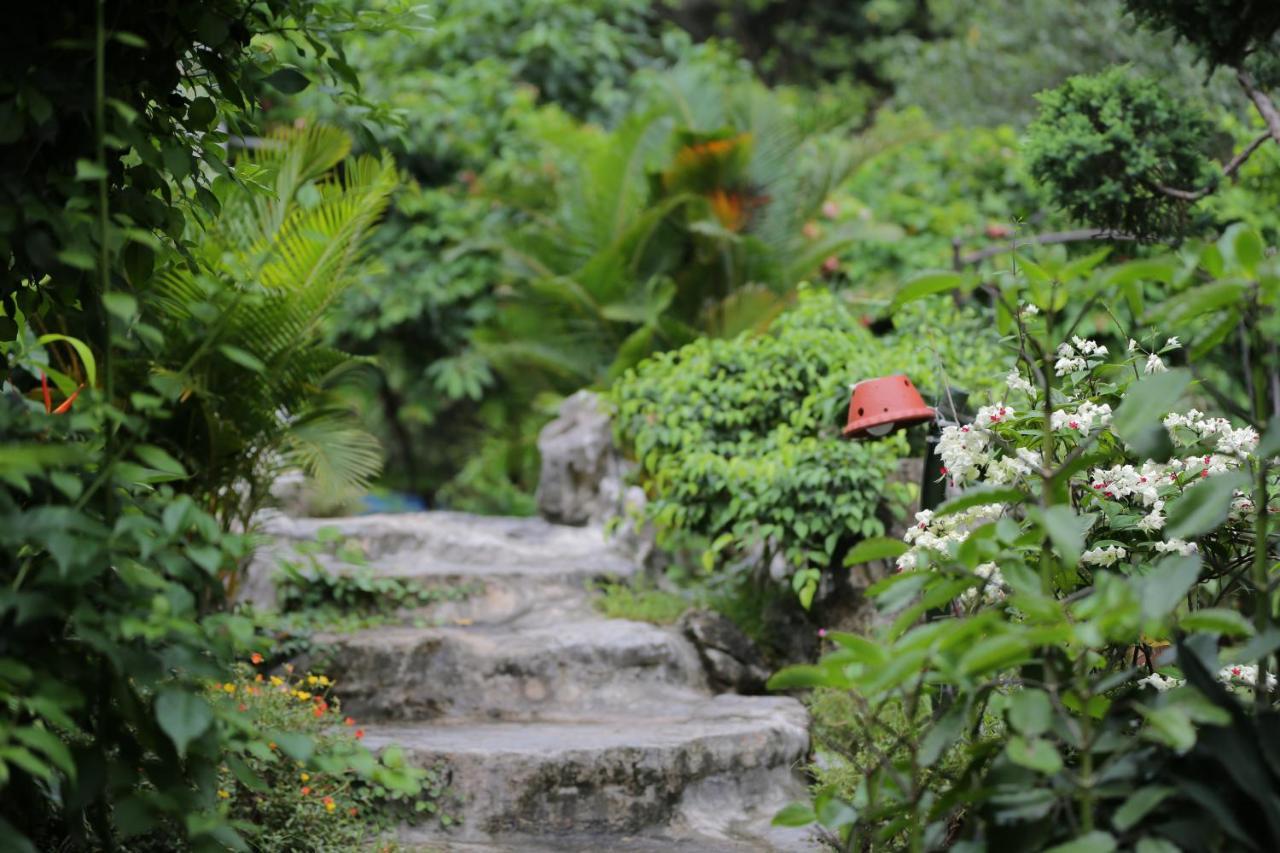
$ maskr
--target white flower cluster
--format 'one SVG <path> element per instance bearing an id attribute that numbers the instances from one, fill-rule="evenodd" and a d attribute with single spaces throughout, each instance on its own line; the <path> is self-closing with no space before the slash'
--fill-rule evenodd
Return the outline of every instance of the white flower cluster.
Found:
<path id="1" fill-rule="evenodd" d="M 1152 543 L 1155 550 L 1161 553 L 1175 553 L 1184 556 L 1188 556 L 1198 552 L 1198 546 L 1194 543 L 1177 538 L 1171 538 L 1165 541 L 1157 541 Z"/>
<path id="2" fill-rule="evenodd" d="M 1058 359 L 1055 363 L 1055 372 L 1057 376 L 1086 372 L 1090 366 L 1088 361 L 1090 357 L 1100 359 L 1106 356 L 1108 352 L 1106 347 L 1098 344 L 1093 340 L 1073 337 L 1072 342 L 1060 344 L 1057 351 Z"/>
<path id="3" fill-rule="evenodd" d="M 1103 566 L 1110 566 L 1125 558 L 1128 553 L 1124 547 L 1116 545 L 1104 547 L 1098 547 L 1086 550 L 1080 556 L 1081 563 Z"/>
<path id="4" fill-rule="evenodd" d="M 975 567 L 974 574 L 985 581 L 982 585 L 968 589 L 958 597 L 962 604 L 971 604 L 980 598 L 985 604 L 996 604 L 1005 599 L 1006 595 L 1005 583 L 1002 573 L 995 562 L 986 562 Z"/>
<path id="5" fill-rule="evenodd" d="M 1253 689 L 1257 683 L 1257 666 L 1240 664 L 1222 667 L 1217 674 L 1217 681 L 1229 686 L 1241 686 Z M 1161 692 L 1180 686 L 1186 681 L 1159 673 L 1154 673 L 1141 679 L 1137 683 L 1141 686 L 1150 686 Z M 1277 689 L 1278 682 L 1275 674 L 1267 673 L 1266 688 L 1270 693 Z"/>
<path id="6" fill-rule="evenodd" d="M 920 565 L 920 552 L 925 550 L 947 553 L 951 547 L 964 541 L 971 530 L 983 524 L 1000 518 L 1004 511 L 1004 504 L 994 503 L 979 506 L 942 516 L 936 516 L 932 510 L 923 510 L 915 515 L 916 524 L 907 530 L 903 540 L 912 547 L 897 559 L 898 570 L 912 569 Z"/>
<path id="7" fill-rule="evenodd" d="M 1096 427 L 1103 428 L 1111 424 L 1112 410 L 1109 404 L 1095 404 L 1090 401 L 1083 401 L 1077 408 L 1075 412 L 1069 412 L 1065 410 L 1055 410 L 1051 416 L 1051 428 L 1056 431 L 1065 429 L 1076 430 L 1087 433 Z"/>
<path id="8" fill-rule="evenodd" d="M 1194 408 L 1184 414 L 1173 413 L 1167 416 L 1163 422 L 1171 437 L 1175 443 L 1184 445 L 1217 437 L 1215 448 L 1219 453 L 1237 456 L 1250 454 L 1256 449 L 1258 442 L 1258 433 L 1252 427 L 1234 428 L 1226 418 L 1208 417 Z M 1194 438 L 1187 438 L 1187 432 L 1194 434 Z M 1179 433 L 1179 428 L 1188 431 Z"/>
<path id="9" fill-rule="evenodd" d="M 1023 392 L 1030 396 L 1034 396 L 1035 390 L 1031 383 L 1023 377 L 1020 371 L 1014 366 L 1006 377 L 1006 385 L 1011 390 Z"/>
<path id="10" fill-rule="evenodd" d="M 1013 483 L 1020 477 L 1028 476 L 1042 468 L 1042 459 L 1040 454 L 1027 448 L 1016 448 L 1016 456 L 1000 456 L 990 461 L 986 468 L 986 480 L 991 483 L 1003 485 Z"/>
<path id="11" fill-rule="evenodd" d="M 1168 368 L 1156 353 L 1150 353 L 1148 357 L 1143 369 L 1145 374 L 1153 374 L 1167 372 Z"/>

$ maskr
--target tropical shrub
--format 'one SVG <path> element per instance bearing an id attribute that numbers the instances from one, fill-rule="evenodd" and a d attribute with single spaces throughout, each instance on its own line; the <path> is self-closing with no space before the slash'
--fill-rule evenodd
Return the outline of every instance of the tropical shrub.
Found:
<path id="1" fill-rule="evenodd" d="M 676 351 L 660 354 L 625 376 L 612 390 L 618 434 L 638 461 L 650 500 L 646 510 L 662 536 L 690 532 L 704 539 L 704 567 L 719 568 L 745 559 L 753 572 L 765 572 L 775 554 L 786 562 L 794 587 L 807 607 L 823 572 L 840 570 L 844 555 L 859 539 L 883 535 L 887 518 L 906 504 L 910 491 L 888 480 L 909 447 L 901 434 L 875 443 L 841 441 L 851 382 L 904 371 L 928 392 L 941 393 L 947 381 L 964 382 L 953 370 L 961 361 L 959 349 L 942 352 L 930 347 L 922 324 L 903 328 L 901 335 L 879 340 L 864 326 L 864 317 L 827 291 L 802 291 L 797 306 L 777 319 L 767 334 L 725 340 L 705 338 Z M 952 315 L 942 336 L 964 339 L 963 359 L 990 364 L 1000 353 L 993 338 L 983 334 L 971 315 Z"/>
<path id="2" fill-rule="evenodd" d="M 187 488 L 212 497 L 215 510 L 224 521 L 244 523 L 268 499 L 267 489 L 284 467 L 301 467 L 323 489 L 336 490 L 366 482 L 382 464 L 378 444 L 333 394 L 325 392 L 354 365 L 348 355 L 322 345 L 323 320 L 359 273 L 370 231 L 384 209 L 397 177 L 390 160 L 365 157 L 345 161 L 351 139 L 341 130 L 314 125 L 302 131 L 280 133 L 236 166 L 237 181 L 217 185 L 220 213 L 195 234 L 188 254 L 165 265 L 140 296 L 159 330 L 141 341 L 144 356 L 131 365 L 137 374 L 125 376 L 139 388 L 145 383 L 175 402 L 165 438 L 186 461 L 201 460 Z M 137 302 L 129 301 L 125 319 L 132 321 Z"/>
<path id="3" fill-rule="evenodd" d="M 1271 522 L 1280 488 L 1272 458 L 1280 453 L 1280 432 L 1269 390 L 1280 370 L 1273 353 L 1253 351 L 1246 366 L 1256 393 L 1243 424 L 1176 406 L 1190 384 L 1190 374 L 1165 363 L 1183 344 L 1160 336 L 1130 340 L 1118 358 L 1095 340 L 1072 334 L 1078 315 L 1051 280 L 1039 278 L 1031 265 L 1025 284 L 1009 276 L 994 290 L 1013 326 L 1018 358 L 1003 399 L 979 409 L 970 423 L 945 427 L 938 448 L 949 481 L 962 492 L 933 511 L 923 510 L 903 539 L 863 543 L 849 558 L 854 561 L 896 554 L 900 571 L 872 589 L 890 625 L 867 638 L 833 632 L 834 648 L 816 664 L 784 670 L 772 680 L 775 687 L 812 686 L 850 695 L 855 718 L 844 736 L 848 749 L 898 730 L 891 748 L 876 755 L 852 791 L 826 792 L 817 806 L 797 805 L 778 817 L 783 822 L 821 821 L 848 848 L 991 846 L 1019 851 L 1072 843 L 1077 850 L 1267 847 L 1275 839 L 1269 797 L 1278 768 L 1245 742 L 1274 735 L 1275 606 L 1271 588 L 1278 538 Z M 1248 283 L 1254 307 L 1245 324 L 1271 323 L 1280 294 L 1280 269 L 1258 253 Z M 1211 756 L 1240 747 L 1234 768 Z M 1258 781 L 1245 793 L 1232 779 L 1240 773 Z M 1244 248 L 1261 242 L 1237 232 L 1229 239 Z M 893 727 L 903 708 L 914 725 Z M 1222 250 L 1213 245 L 1202 253 L 1212 263 Z"/>

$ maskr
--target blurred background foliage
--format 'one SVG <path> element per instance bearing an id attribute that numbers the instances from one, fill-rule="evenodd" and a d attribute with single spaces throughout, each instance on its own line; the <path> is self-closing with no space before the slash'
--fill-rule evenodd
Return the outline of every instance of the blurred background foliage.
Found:
<path id="1" fill-rule="evenodd" d="M 1029 177 L 1018 143 L 1022 129 L 1036 113 L 1035 92 L 1118 62 L 1157 76 L 1212 117 L 1216 154 L 1253 129 L 1223 72 L 1212 74 L 1166 35 L 1138 28 L 1117 1 L 1090 0 L 1087 11 L 1035 0 L 1014 3 L 876 0 L 841 5 L 717 0 L 599 0 L 574 4 L 485 0 L 440 3 L 414 35 L 354 32 L 344 39 L 345 58 L 361 89 L 346 94 L 324 85 L 273 100 L 267 117 L 277 123 L 328 121 L 350 129 L 359 148 L 392 150 L 404 179 L 374 246 L 379 264 L 349 290 L 329 329 L 334 344 L 378 359 L 379 372 L 356 392 L 356 403 L 389 456 L 382 484 L 432 505 L 492 512 L 529 512 L 538 465 L 533 440 L 562 395 L 584 385 L 603 387 L 647 352 L 680 346 L 699 334 L 761 329 L 806 278 L 861 298 L 905 273 L 951 265 L 958 249 L 977 250 L 1009 234 L 1067 228 L 1072 223 Z M 1257 192 L 1273 192 L 1275 170 L 1252 166 L 1240 178 L 1248 193 L 1225 192 L 1202 207 L 1201 220 L 1268 219 Z"/>

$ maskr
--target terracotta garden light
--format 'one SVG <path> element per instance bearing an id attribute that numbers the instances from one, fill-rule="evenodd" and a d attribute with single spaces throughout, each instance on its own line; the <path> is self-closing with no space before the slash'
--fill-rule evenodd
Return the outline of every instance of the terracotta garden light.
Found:
<path id="1" fill-rule="evenodd" d="M 926 403 L 907 375 L 900 374 L 862 381 L 853 386 L 847 424 L 843 431 L 845 437 L 855 439 L 874 439 L 883 437 L 897 430 L 935 420 L 937 412 Z"/>

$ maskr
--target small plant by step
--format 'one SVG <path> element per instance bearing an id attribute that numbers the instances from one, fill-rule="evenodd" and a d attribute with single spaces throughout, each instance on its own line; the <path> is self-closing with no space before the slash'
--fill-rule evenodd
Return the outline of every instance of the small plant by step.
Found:
<path id="1" fill-rule="evenodd" d="M 336 683 L 321 673 L 296 673 L 290 664 L 274 676 L 256 671 L 264 659 L 255 653 L 252 666 L 238 665 L 233 680 L 209 685 L 207 697 L 216 705 L 224 705 L 230 719 L 249 736 L 240 749 L 227 752 L 217 778 L 217 799 L 225 817 L 263 851 L 305 850 L 346 851 L 376 842 L 378 850 L 395 849 L 389 835 L 399 823 L 435 820 L 446 826 L 456 821 L 444 808 L 449 795 L 445 766 L 423 770 L 406 764 L 402 750 L 392 746 L 376 756 L 362 744 L 364 732 L 357 721 L 343 713 L 333 693 Z"/>
<path id="2" fill-rule="evenodd" d="M 673 625 L 687 609 L 696 605 L 689 598 L 681 594 L 658 589 L 649 583 L 599 582 L 591 586 L 596 595 L 594 606 L 607 617 L 645 622 L 658 625 Z"/>

